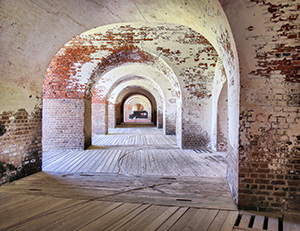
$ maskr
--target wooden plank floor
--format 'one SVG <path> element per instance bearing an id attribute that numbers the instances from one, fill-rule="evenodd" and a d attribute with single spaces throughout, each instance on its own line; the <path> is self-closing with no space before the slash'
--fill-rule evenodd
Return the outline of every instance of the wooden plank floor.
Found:
<path id="1" fill-rule="evenodd" d="M 233 225 L 238 213 L 237 211 L 230 211 L 212 210 L 183 207 L 162 206 L 147 204 L 139 204 L 116 202 L 77 200 L 58 198 L 51 198 L 28 196 L 22 196 L 16 203 L 16 197 L 12 195 L 0 194 L 2 201 L 5 196 L 6 204 L 10 205 L 5 209 L 5 213 L 1 211 L 0 226 L 0 230 L 90 230 L 171 230 L 181 230 L 188 227 L 188 230 L 210 230 L 205 228 L 216 224 L 218 228 L 213 230 L 232 230 Z M 208 221 L 204 217 L 212 218 Z M 19 206 L 24 203 L 28 206 Z"/>
<path id="2" fill-rule="evenodd" d="M 236 210 L 236 207 L 231 197 L 228 184 L 225 178 L 189 177 L 181 177 L 139 176 L 129 176 L 121 174 L 81 173 L 71 173 L 41 172 L 0 188 L 2 192 L 16 192 L 20 194 L 55 197 L 61 197 L 73 199 L 96 200 L 116 201 L 120 202 L 141 203 L 176 206 L 184 206 L 213 209 Z"/>
<path id="3" fill-rule="evenodd" d="M 151 127 L 144 127 L 142 128 L 122 128 L 110 129 L 109 135 L 99 135 L 93 138 L 93 144 L 88 150 L 80 151 L 55 151 L 43 153 L 43 171 L 70 172 L 87 172 L 110 173 L 118 173 L 138 175 L 187 176 L 226 177 L 226 152 L 204 153 L 198 153 L 193 150 L 182 150 L 176 146 L 176 141 L 174 136 L 167 136 L 163 135 L 162 130 Z"/>
<path id="4" fill-rule="evenodd" d="M 265 230 L 272 231 L 300 231 L 300 214 L 293 213 L 286 213 L 282 214 L 276 213 L 261 212 L 253 211 L 240 211 L 235 225 L 233 231 L 261 231 Z"/>
<path id="5" fill-rule="evenodd" d="M 205 204 L 211 202 L 217 198 L 206 198 L 202 191 L 202 201 L 198 201 L 193 188 L 197 182 L 188 183 L 186 177 L 182 179 L 173 179 L 165 177 L 160 179 L 140 176 L 133 179 L 127 176 L 115 174 L 111 175 L 105 174 L 90 175 L 77 173 L 64 175 L 57 173 L 40 172 L 9 184 L 0 186 L 0 230 L 135 230 L 201 230 L 216 231 L 220 230 L 227 231 L 261 231 L 265 230 L 276 231 L 300 231 L 300 214 L 279 214 L 237 211 L 237 209 L 205 208 Z M 199 185 L 205 186 L 205 180 Z M 207 189 L 209 191 L 209 185 L 206 181 Z M 223 203 L 219 201 L 214 206 Z M 139 197 L 144 193 L 144 198 Z M 225 195 L 219 195 L 220 199 Z M 167 203 L 173 200 L 173 204 Z M 160 198 L 161 194 L 165 197 Z"/>
<path id="6" fill-rule="evenodd" d="M 117 174 L 86 174 L 74 173 L 70 174 L 40 172 L 9 184 L 0 186 L 0 230 L 184 230 L 232 230 L 238 213 L 227 189 L 228 186 L 225 181 L 221 182 L 220 178 L 204 179 L 199 183 L 199 177 L 180 177 L 176 178 L 152 176 L 128 176 Z M 212 194 L 213 187 L 221 187 L 217 194 Z"/>
<path id="7" fill-rule="evenodd" d="M 110 130 L 109 136 L 94 136 L 93 145 L 86 151 L 43 152 L 43 171 L 0 187 L 0 230 L 138 230 L 205 230 L 214 231 L 221 230 L 225 231 L 238 230 L 299 230 L 299 217 L 293 215 L 289 216 L 277 216 L 261 214 L 250 214 L 238 211 L 232 199 L 226 177 L 226 153 L 203 153 L 190 150 L 180 150 L 175 144 L 175 136 L 164 136 L 161 130 L 146 125 L 142 128 L 118 128 Z"/>

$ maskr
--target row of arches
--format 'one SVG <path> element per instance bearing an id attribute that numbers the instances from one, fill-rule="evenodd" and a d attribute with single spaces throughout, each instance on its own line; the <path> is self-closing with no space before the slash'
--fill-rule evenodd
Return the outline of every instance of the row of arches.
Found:
<path id="1" fill-rule="evenodd" d="M 45 78 L 43 89 L 43 150 L 83 149 L 91 146 L 92 134 L 107 134 L 109 127 L 114 127 L 128 118 L 128 112 L 125 106 L 139 95 L 139 102 L 145 102 L 144 106 L 150 109 L 150 117 L 154 124 L 163 129 L 166 135 L 176 135 L 177 145 L 182 148 L 228 149 L 232 150 L 229 159 L 235 160 L 229 164 L 228 178 L 232 181 L 232 192 L 236 196 L 237 178 L 237 158 L 236 154 L 237 140 L 234 132 L 238 127 L 234 120 L 238 106 L 234 97 L 238 97 L 238 92 L 231 67 L 221 59 L 226 59 L 227 51 L 222 50 L 220 56 L 215 48 L 203 35 L 184 26 L 173 24 L 154 24 L 149 27 L 136 23 L 132 24 L 120 24 L 102 27 L 94 29 L 77 36 L 65 45 L 57 54 L 49 65 Z M 224 111 L 223 115 L 218 117 L 218 111 Z M 232 114 L 232 118 L 226 117 L 226 113 Z M 228 89 L 228 95 L 223 89 Z M 222 147 L 220 139 L 224 143 Z"/>

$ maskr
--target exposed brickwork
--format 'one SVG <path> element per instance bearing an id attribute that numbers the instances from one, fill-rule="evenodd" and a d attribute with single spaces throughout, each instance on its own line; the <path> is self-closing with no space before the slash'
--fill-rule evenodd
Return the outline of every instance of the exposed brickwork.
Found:
<path id="1" fill-rule="evenodd" d="M 169 117 L 170 116 L 166 116 L 165 121 L 165 128 L 164 126 L 165 131 L 164 131 L 166 135 L 176 135 L 176 123 L 174 123 L 176 120 L 175 116 Z"/>
<path id="2" fill-rule="evenodd" d="M 191 27 L 206 35 L 216 48 L 224 63 L 230 82 L 235 84 L 235 89 L 230 89 L 230 95 L 236 99 L 229 102 L 236 107 L 231 108 L 231 114 L 238 114 L 239 93 L 237 89 L 239 85 L 239 73 L 233 38 L 227 21 L 218 0 L 206 1 L 193 1 L 189 3 L 168 1 L 163 2 L 157 1 L 135 4 L 129 1 L 131 7 L 119 7 L 118 1 L 108 1 L 97 4 L 93 1 L 84 1 L 78 5 L 69 0 L 60 5 L 49 1 L 43 1 L 33 5 L 31 1 L 24 1 L 17 1 L 12 4 L 8 1 L 2 2 L 0 15 L 3 22 L 1 28 L 1 39 L 3 43 L 2 56 L 2 71 L 3 81 L 0 87 L 4 94 L 1 102 L 9 110 L 16 110 L 18 104 L 30 106 L 27 100 L 28 95 L 20 87 L 21 80 L 31 87 L 31 91 L 40 91 L 42 84 L 45 68 L 54 54 L 66 41 L 86 28 L 93 28 L 98 25 L 105 25 L 107 31 L 98 31 L 98 28 L 93 29 L 94 36 L 86 33 L 82 36 L 76 37 L 57 54 L 63 59 L 54 59 L 50 66 L 52 73 L 47 72 L 44 91 L 44 99 L 89 99 L 93 88 L 93 84 L 100 75 L 90 82 L 87 80 L 100 63 L 126 43 L 142 50 L 147 50 L 151 54 L 159 55 L 158 61 L 151 65 L 169 78 L 167 78 L 172 84 L 172 97 L 176 97 L 176 104 L 185 106 L 178 109 L 176 116 L 177 143 L 182 147 L 182 117 L 195 122 L 195 126 L 186 122 L 185 130 L 192 130 L 199 127 L 204 130 L 209 131 L 207 127 L 203 128 L 201 117 L 208 107 L 202 106 L 210 103 L 210 93 L 197 78 L 193 83 L 184 82 L 185 76 L 183 71 L 190 67 L 213 68 L 213 61 L 202 60 L 201 56 L 194 59 L 194 53 L 189 54 L 188 51 L 177 45 L 193 45 L 193 51 L 197 51 L 196 45 L 207 43 L 203 36 L 186 28 Z M 141 22 L 147 20 L 147 26 L 126 25 L 108 26 L 113 23 L 133 21 Z M 238 137 L 235 127 L 239 124 L 236 119 L 230 126 L 230 131 L 235 133 L 230 137 Z M 237 157 L 237 146 L 233 146 L 229 154 Z M 172 22 L 185 24 L 185 26 L 180 26 L 164 22 Z M 167 52 L 158 53 L 158 46 L 163 48 Z M 84 141 L 88 137 L 86 127 L 83 126 L 85 136 Z M 228 139 L 233 145 L 238 143 L 236 139 Z M 183 95 L 180 88 L 185 88 L 189 89 Z M 105 71 L 109 71 L 113 66 L 106 65 Z M 249 30 L 254 31 L 256 27 L 248 25 Z M 175 79 L 182 73 L 180 82 Z M 85 117 L 81 122 L 86 125 L 87 121 Z M 84 17 L 86 11 L 92 17 Z M 158 27 L 154 22 L 162 22 Z M 77 39 L 79 47 L 74 46 Z M 20 90 L 18 95 L 12 93 Z M 240 29 L 235 35 L 241 34 Z M 157 114 L 162 115 L 162 107 L 159 113 Z M 204 100 L 203 96 L 207 97 L 208 101 Z M 204 73 L 204 77 L 211 77 Z M 0 131 L 4 131 L 0 124 Z M 162 102 L 168 102 L 168 98 Z M 296 18 L 295 14 L 291 19 Z M 194 112 L 202 111 L 198 114 Z M 234 8 L 239 10 L 238 6 Z M 164 7 L 160 7 L 163 3 Z M 175 74 L 171 74 L 172 70 Z"/>
<path id="3" fill-rule="evenodd" d="M 108 128 L 115 128 L 116 124 L 116 118 L 115 111 L 116 113 L 115 105 L 111 103 L 109 103 L 108 108 Z"/>
<path id="4" fill-rule="evenodd" d="M 247 11 L 252 12 L 245 21 L 240 22 L 245 26 L 245 32 L 238 35 L 236 43 L 243 44 L 238 47 L 241 56 L 241 63 L 244 68 L 241 73 L 240 139 L 239 176 L 239 208 L 273 211 L 300 211 L 300 207 L 299 150 L 299 142 L 298 138 L 300 134 L 299 113 L 300 104 L 299 97 L 300 93 L 299 74 L 299 48 L 299 35 L 300 29 L 298 4 L 294 1 L 268 1 L 262 0 L 252 1 L 244 0 L 239 2 L 241 10 L 239 15 L 230 15 L 234 21 L 234 17 L 238 17 Z M 241 29 L 233 28 L 234 32 Z"/>
<path id="5" fill-rule="evenodd" d="M 42 154 L 41 145 L 41 109 L 37 107 L 34 111 L 29 114 L 25 109 L 20 109 L 16 112 L 3 112 L 0 116 L 0 123 L 2 126 L 2 134 L 0 137 L 0 144 L 1 148 L 0 157 L 1 162 L 0 177 L 0 185 L 13 180 L 41 170 L 41 152 Z"/>
<path id="6" fill-rule="evenodd" d="M 136 28 L 127 24 L 126 26 L 117 26 L 108 30 L 104 33 L 95 32 L 92 36 L 81 35 L 76 37 L 72 40 L 58 53 L 49 66 L 45 79 L 44 86 L 44 99 L 57 98 L 89 99 L 92 95 L 92 90 L 100 78 L 101 88 L 97 87 L 97 93 L 93 93 L 98 99 L 93 98 L 93 103 L 97 101 L 105 102 L 108 89 L 104 86 L 111 80 L 101 79 L 102 74 L 114 68 L 127 63 L 144 63 L 159 69 L 164 68 L 162 71 L 167 76 L 169 71 L 157 62 L 158 58 L 143 50 L 144 42 L 153 45 L 152 51 L 156 52 L 158 56 L 163 56 L 173 65 L 177 66 L 179 80 L 189 95 L 184 97 L 184 104 L 193 106 L 201 107 L 201 100 L 209 100 L 212 95 L 212 82 L 214 75 L 214 70 L 217 60 L 217 53 L 208 41 L 200 34 L 186 27 L 174 25 L 173 28 L 163 26 L 153 27 L 152 28 L 143 26 Z M 184 130 L 194 130 L 194 126 L 187 121 L 192 121 L 196 126 L 202 130 L 207 130 L 207 127 L 201 125 L 202 121 L 199 117 L 189 113 L 190 109 L 184 110 L 184 117 L 188 118 L 184 124 Z M 167 110 L 165 130 L 166 134 L 176 134 L 176 124 L 175 112 Z M 84 66 L 88 62 L 94 65 L 95 68 L 90 77 L 85 77 L 86 82 L 82 82 L 82 73 Z M 158 42 L 164 38 L 168 34 L 169 47 L 165 45 L 166 48 L 161 47 Z M 200 147 L 202 144 L 199 139 L 191 139 L 197 143 L 191 145 Z M 181 93 L 175 88 L 173 90 L 178 97 Z M 192 144 L 186 145 L 183 142 L 182 147 L 186 148 Z M 176 43 L 180 50 L 173 48 Z M 176 80 L 170 79 L 173 83 Z"/>
<path id="7" fill-rule="evenodd" d="M 227 82 L 225 82 L 223 86 L 222 90 L 219 96 L 218 104 L 217 121 L 217 150 L 220 151 L 225 151 L 227 150 L 228 130 L 228 89 Z"/>
<path id="8" fill-rule="evenodd" d="M 159 128 L 163 128 L 163 114 L 161 109 L 158 109 L 157 114 L 157 127 Z"/>
<path id="9" fill-rule="evenodd" d="M 88 40 L 82 37 L 78 36 L 69 42 L 69 44 L 60 50 L 60 51 L 54 58 L 51 62 L 47 70 L 45 77 L 43 88 L 43 99 L 80 99 L 84 98 L 84 95 L 86 86 L 77 79 L 71 79 L 78 72 L 77 77 L 81 77 L 81 68 L 83 64 L 92 60 L 90 56 L 91 53 L 94 53 L 99 50 L 99 47 L 90 44 Z M 65 90 L 71 86 L 72 86 L 72 90 Z"/>
<path id="10" fill-rule="evenodd" d="M 103 57 L 102 61 L 98 63 L 98 65 L 92 76 L 91 76 L 87 85 L 87 97 L 91 98 L 92 94 L 91 90 L 102 74 L 114 68 L 122 65 L 128 63 L 139 63 L 152 64 L 155 62 L 156 58 L 147 52 L 146 51 L 142 51 L 138 46 L 132 45 L 128 45 L 128 43 L 123 43 L 127 45 L 118 44 L 120 43 L 116 44 L 112 54 L 106 57 Z M 113 41 L 112 39 L 111 43 L 115 43 Z M 129 44 L 134 42 L 132 42 L 130 40 Z M 100 49 L 103 49 L 102 45 Z"/>
<path id="11" fill-rule="evenodd" d="M 108 130 L 108 128 L 105 123 L 106 119 L 105 106 L 105 104 L 99 103 L 93 103 L 92 106 L 92 134 L 107 134 Z"/>
<path id="12" fill-rule="evenodd" d="M 79 150 L 83 150 L 85 145 L 84 124 L 85 123 L 84 114 L 85 102 L 81 99 L 44 99 L 43 102 L 43 151 L 52 150 L 66 150 L 70 149 Z"/>
<path id="13" fill-rule="evenodd" d="M 85 108 L 84 109 L 84 149 L 85 149 L 92 145 L 92 104 L 91 100 L 85 100 L 84 103 Z"/>
<path id="14" fill-rule="evenodd" d="M 205 148 L 210 148 L 210 138 L 207 131 L 202 130 L 200 125 L 199 127 L 197 124 L 190 120 L 183 118 L 183 127 L 186 128 L 186 127 L 191 128 L 191 127 L 194 129 L 183 129 L 182 132 L 182 143 L 184 144 L 184 148 L 190 149 Z"/>

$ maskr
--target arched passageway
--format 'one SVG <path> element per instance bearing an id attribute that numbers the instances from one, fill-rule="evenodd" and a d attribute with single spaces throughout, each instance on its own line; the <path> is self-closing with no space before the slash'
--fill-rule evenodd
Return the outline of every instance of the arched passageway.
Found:
<path id="1" fill-rule="evenodd" d="M 89 113 L 89 101 L 80 102 L 81 97 L 72 93 L 72 87 L 77 87 L 79 91 L 85 91 L 85 83 L 100 62 L 104 62 L 105 58 L 118 50 L 121 44 L 133 45 L 162 59 L 172 69 L 176 76 L 187 81 L 180 84 L 181 89 L 188 88 L 182 92 L 182 108 L 175 111 L 180 114 L 181 134 L 176 133 L 178 144 L 185 149 L 189 145 L 188 141 L 201 137 L 198 132 L 193 136 L 195 130 L 201 127 L 202 137 L 209 141 L 212 149 L 219 147 L 217 138 L 220 130 L 229 130 L 226 137 L 228 154 L 228 179 L 236 201 L 239 186 L 240 204 L 246 208 L 282 211 L 299 209 L 299 199 L 295 193 L 300 186 L 289 181 L 298 181 L 297 175 L 300 163 L 296 163 L 295 158 L 299 145 L 299 72 L 299 34 L 299 9 L 297 1 L 282 1 L 274 0 L 271 5 L 264 1 L 238 0 L 208 0 L 171 1 L 163 0 L 146 1 L 142 0 L 103 1 L 59 0 L 44 0 L 38 1 L 25 0 L 21 1 L 1 1 L 0 16 L 2 20 L 1 31 L 1 71 L 2 75 L 1 90 L 1 112 L 0 137 L 1 147 L 0 158 L 4 168 L 2 179 L 2 184 L 15 179 L 19 174 L 23 176 L 40 170 L 42 158 L 42 111 L 52 103 L 53 108 L 60 106 L 57 101 L 61 100 L 61 113 L 70 114 L 61 118 L 55 113 L 46 110 L 43 116 L 44 123 L 50 123 L 48 130 L 43 129 L 45 141 L 43 141 L 44 150 L 51 148 L 47 143 L 47 137 L 60 148 L 74 148 L 75 143 L 81 148 L 90 144 L 92 129 L 87 129 L 91 121 L 85 120 L 81 112 L 72 113 L 77 108 L 86 107 L 85 115 Z M 203 91 L 198 89 L 202 75 L 194 75 L 194 70 L 198 71 L 208 63 L 195 53 L 196 44 L 199 39 L 193 31 L 201 34 L 210 42 L 222 62 L 227 78 L 228 102 L 228 128 L 218 127 L 218 113 L 217 96 L 214 100 L 211 121 L 203 120 L 207 126 L 198 123 L 208 101 L 185 99 Z M 55 78 L 61 75 L 61 78 L 53 84 L 58 92 L 47 91 L 47 82 L 42 92 L 43 82 L 46 70 L 51 60 L 62 46 L 56 67 L 60 66 L 57 72 L 47 72 Z M 178 41 L 192 45 L 187 49 L 182 49 L 167 32 L 173 33 L 174 25 L 179 29 L 174 33 Z M 42 109 L 41 93 L 45 93 L 44 98 L 53 100 L 45 103 Z M 189 73 L 200 81 L 195 83 L 188 80 Z M 80 125 L 69 134 L 68 130 L 74 123 Z M 268 172 L 266 181 L 265 174 L 252 174 L 253 171 Z M 101 126 L 105 132 L 112 126 L 109 119 L 107 127 Z M 83 33 L 93 28 L 98 37 L 94 37 L 93 33 Z M 47 116 L 57 117 L 57 121 L 45 120 Z M 79 100 L 73 109 L 68 102 Z M 133 73 L 139 77 L 148 74 L 148 70 L 143 73 Z M 192 30 L 180 34 L 184 26 Z M 75 39 L 67 45 L 63 45 L 72 38 Z M 198 63 L 194 66 L 193 59 L 197 59 Z M 123 28 L 111 25 L 122 24 Z M 66 99 L 59 96 L 67 93 Z M 97 26 L 105 26 L 100 31 Z M 240 84 L 238 75 L 242 76 Z M 263 187 L 263 193 L 268 196 L 261 196 Z M 254 199 L 249 202 L 249 197 Z"/>
<path id="2" fill-rule="evenodd" d="M 135 122 L 139 123 L 144 122 L 151 122 L 152 120 L 152 115 L 151 117 L 152 111 L 152 107 L 150 102 L 145 96 L 139 95 L 132 95 L 125 100 L 122 108 L 123 120 L 125 122 Z"/>
<path id="3" fill-rule="evenodd" d="M 146 79 L 140 80 L 132 79 L 129 81 L 127 81 L 119 85 L 113 90 L 110 99 L 109 108 L 109 128 L 114 128 L 124 122 L 127 122 L 124 120 L 129 118 L 129 114 L 125 117 L 124 109 L 126 106 L 126 101 L 130 98 L 137 95 L 141 97 L 146 101 L 146 105 L 143 107 L 149 107 L 151 110 L 148 116 L 150 118 L 150 122 L 159 128 L 162 128 L 163 102 L 162 104 L 163 95 L 151 88 L 151 83 L 146 81 Z M 116 97 L 113 96 L 116 95 Z"/>
<path id="4" fill-rule="evenodd" d="M 43 111 L 44 115 L 43 132 L 43 151 L 76 149 L 81 150 L 88 148 L 91 144 L 93 134 L 107 134 L 118 122 L 117 117 L 121 121 L 124 117 L 124 111 L 122 116 L 118 116 L 117 108 L 123 109 L 125 101 L 124 95 L 126 91 L 136 85 L 139 89 L 147 89 L 153 96 L 154 100 L 150 101 L 157 102 L 157 107 L 153 107 L 160 113 L 154 113 L 158 127 L 162 124 L 165 135 L 175 135 L 177 146 L 184 149 L 213 150 L 212 116 L 214 113 L 212 105 L 217 105 L 218 97 L 213 97 L 215 88 L 214 83 L 220 64 L 226 74 L 229 67 L 220 61 L 223 57 L 218 55 L 217 51 L 207 39 L 199 33 L 181 25 L 172 24 L 164 25 L 156 24 L 149 27 L 137 23 L 133 25 L 119 24 L 102 27 L 83 33 L 67 43 L 51 62 L 44 83 Z M 236 173 L 234 168 L 236 159 L 231 151 L 231 168 L 228 172 L 228 179 L 232 180 Z M 75 58 L 74 63 L 66 68 L 61 62 Z M 162 47 L 161 38 L 164 34 L 168 34 L 168 42 Z M 146 31 L 141 44 L 135 37 L 139 36 L 140 31 Z M 235 126 L 229 118 L 228 134 L 232 132 Z M 228 110 L 234 110 L 234 105 L 228 98 Z M 126 35 L 122 44 L 116 37 Z M 228 139 L 228 147 L 232 147 L 232 140 Z M 130 90 L 126 94 L 132 96 L 135 92 Z M 73 56 L 78 52 L 82 52 L 80 56 Z M 228 84 L 234 85 L 232 78 Z M 235 184 L 230 184 L 234 192 Z M 231 95 L 235 94 L 231 87 Z M 157 32 L 161 36 L 154 36 Z M 53 132 L 49 133 L 50 128 Z M 161 123 L 161 114 L 163 118 Z M 138 84 L 134 84 L 135 80 Z"/>

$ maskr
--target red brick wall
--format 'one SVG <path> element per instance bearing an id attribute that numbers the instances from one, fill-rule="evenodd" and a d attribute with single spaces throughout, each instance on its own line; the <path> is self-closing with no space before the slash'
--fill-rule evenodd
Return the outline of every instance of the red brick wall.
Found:
<path id="1" fill-rule="evenodd" d="M 300 128 L 299 117 L 300 101 L 300 43 L 300 4 L 296 1 L 276 1 L 253 0 L 237 1 L 225 1 L 224 5 L 235 36 L 240 59 L 241 71 L 241 92 L 240 125 L 239 135 L 240 139 L 239 174 L 239 208 L 274 211 L 300 211 L 300 163 L 299 146 Z M 230 11 L 235 6 L 239 7 L 238 11 Z M 247 17 L 243 18 L 247 13 Z"/>
<path id="2" fill-rule="evenodd" d="M 0 116 L 0 123 L 1 129 L 0 144 L 1 148 L 0 157 L 0 165 L 1 169 L 0 174 L 0 185 L 13 180 L 41 170 L 41 157 L 42 153 L 41 142 L 41 108 L 36 108 L 33 112 L 29 113 L 24 109 L 20 109 L 16 112 L 3 112 Z"/>
<path id="3" fill-rule="evenodd" d="M 105 114 L 106 107 L 104 103 L 93 103 L 92 106 L 92 134 L 107 134 L 108 130 L 108 128 L 105 122 L 106 120 L 106 112 Z"/>
<path id="4" fill-rule="evenodd" d="M 92 101 L 90 100 L 85 100 L 84 105 L 85 103 L 84 114 L 84 149 L 88 148 L 92 143 Z"/>
<path id="5" fill-rule="evenodd" d="M 52 150 L 60 150 L 75 149 L 82 150 L 84 149 L 85 141 L 84 127 L 85 119 L 84 117 L 85 101 L 81 99 L 43 99 L 43 136 L 42 140 L 43 146 L 43 151 Z"/>
<path id="6" fill-rule="evenodd" d="M 201 109 L 203 100 L 204 105 L 211 96 L 212 82 L 214 70 L 217 60 L 217 53 L 210 43 L 200 34 L 184 26 L 174 25 L 172 29 L 161 26 L 153 28 L 143 27 L 135 28 L 129 25 L 116 27 L 103 33 L 94 32 L 93 36 L 77 36 L 66 45 L 55 57 L 52 61 L 49 67 L 45 78 L 44 87 L 44 99 L 91 99 L 93 86 L 98 82 L 102 74 L 114 68 L 127 63 L 144 63 L 153 67 L 164 73 L 174 85 L 172 90 L 177 98 L 181 95 L 178 81 L 170 74 L 172 70 L 162 65 L 161 60 L 147 51 L 147 52 L 142 49 L 141 41 L 152 45 L 151 51 L 162 57 L 174 66 L 175 73 L 177 73 L 179 81 L 184 89 L 183 93 L 184 95 L 183 100 L 186 107 L 183 110 L 185 120 L 182 126 L 183 131 L 183 137 L 181 145 L 184 148 L 197 147 L 202 147 L 204 141 L 206 146 L 209 145 L 210 133 L 206 123 L 199 116 L 194 113 L 190 113 L 190 111 L 201 111 L 202 114 L 207 110 Z M 172 112 L 167 111 L 165 128 L 166 134 L 175 134 L 176 130 L 176 119 L 175 115 L 176 111 Z M 172 44 L 176 44 L 182 48 L 163 48 L 158 41 L 165 38 L 163 33 L 169 33 L 168 41 Z M 97 94 L 100 98 L 100 101 L 106 100 L 106 96 L 108 89 L 105 88 L 105 81 L 112 81 L 101 79 L 102 87 Z M 94 65 L 91 76 L 86 76 L 82 78 L 83 66 L 88 62 Z M 106 132 L 106 128 L 99 128 L 104 125 L 98 122 L 93 125 L 95 132 Z M 100 54 L 98 59 L 94 57 L 96 53 Z M 124 41 L 120 42 L 119 37 L 124 37 Z M 105 56 L 100 52 L 106 51 Z M 96 106 L 94 111 L 100 108 Z M 88 79 L 85 83 L 83 79 Z M 104 116 L 105 120 L 109 119 Z M 110 55 L 106 55 L 108 51 Z"/>

